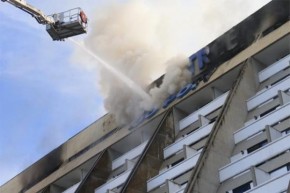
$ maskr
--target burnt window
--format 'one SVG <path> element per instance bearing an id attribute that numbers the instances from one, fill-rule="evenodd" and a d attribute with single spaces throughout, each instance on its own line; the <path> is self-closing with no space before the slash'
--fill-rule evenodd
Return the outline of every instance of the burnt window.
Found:
<path id="1" fill-rule="evenodd" d="M 236 193 L 241 193 L 246 192 L 246 191 L 251 189 L 251 182 L 249 182 L 247 183 L 242 185 L 232 190 L 234 191 L 231 192 Z"/>
<path id="2" fill-rule="evenodd" d="M 247 149 L 247 152 L 250 153 L 266 145 L 267 144 L 267 140 L 265 140 Z"/>

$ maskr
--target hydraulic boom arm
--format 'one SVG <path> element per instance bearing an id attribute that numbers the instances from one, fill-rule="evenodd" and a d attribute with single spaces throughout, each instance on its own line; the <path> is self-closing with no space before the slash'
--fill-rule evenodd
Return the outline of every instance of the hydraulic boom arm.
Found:
<path id="1" fill-rule="evenodd" d="M 47 25 L 46 26 L 46 30 L 52 38 L 54 40 L 63 40 L 66 38 L 74 36 L 88 32 L 87 31 L 87 18 L 84 12 L 79 8 L 75 8 L 61 13 L 57 13 L 50 16 L 45 15 L 42 11 L 36 8 L 29 4 L 24 0 L 2 0 L 0 1 L 7 2 L 29 14 L 36 19 L 39 24 Z"/>
<path id="2" fill-rule="evenodd" d="M 22 10 L 26 12 L 36 19 L 38 23 L 43 24 L 50 24 L 54 23 L 53 19 L 49 17 L 44 14 L 38 9 L 32 6 L 25 1 L 23 0 L 2 0 L 0 1 L 7 2 Z"/>

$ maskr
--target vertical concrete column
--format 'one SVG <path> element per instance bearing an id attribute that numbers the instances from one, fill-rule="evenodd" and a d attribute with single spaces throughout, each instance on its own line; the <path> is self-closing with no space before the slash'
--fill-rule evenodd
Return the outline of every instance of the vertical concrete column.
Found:
<path id="1" fill-rule="evenodd" d="M 266 131 L 268 142 L 271 142 L 278 138 L 280 138 L 282 135 L 282 133 L 274 128 L 268 125 L 266 127 Z"/>
<path id="2" fill-rule="evenodd" d="M 290 102 L 290 96 L 286 93 L 283 91 L 279 90 L 278 93 L 278 95 L 281 106 L 289 102 Z"/>
<path id="3" fill-rule="evenodd" d="M 177 136 L 179 132 L 179 121 L 183 118 L 187 116 L 188 114 L 177 108 L 173 108 L 173 117 L 175 132 L 175 136 Z"/>
<path id="4" fill-rule="evenodd" d="M 219 175 L 219 168 L 229 163 L 230 163 L 230 158 L 235 145 L 233 137 L 233 133 L 244 125 L 244 121 L 245 121 L 248 113 L 246 103 L 247 99 L 255 94 L 259 83 L 257 76 L 258 70 L 256 65 L 251 60 L 247 60 L 244 65 L 228 97 L 216 122 L 197 164 L 189 181 L 189 183 L 185 191 L 189 193 L 213 192 L 217 192 L 220 184 Z"/>
<path id="5" fill-rule="evenodd" d="M 99 156 L 85 178 L 79 186 L 75 192 L 77 193 L 88 192 L 94 192 L 95 189 L 105 183 L 109 176 L 111 171 L 111 163 L 112 161 L 110 156 L 107 150 L 104 150 Z"/>
<path id="6" fill-rule="evenodd" d="M 213 87 L 211 88 L 212 92 L 213 100 L 215 99 L 224 93 L 225 92 L 223 92 L 219 89 L 215 87 Z"/>
<path id="7" fill-rule="evenodd" d="M 180 190 L 181 186 L 177 184 L 172 181 L 168 180 L 166 180 L 166 184 L 168 188 L 168 193 L 175 193 Z M 160 193 L 162 193 L 161 191 Z"/>
<path id="8" fill-rule="evenodd" d="M 165 113 L 163 118 L 160 122 L 158 127 L 153 135 L 136 165 L 125 184 L 120 192 L 122 193 L 126 192 L 127 193 L 147 193 L 147 180 L 157 175 L 158 175 L 160 167 L 164 160 L 163 155 L 163 149 L 174 141 L 175 136 L 174 127 L 173 114 L 171 110 L 170 110 Z"/>
<path id="9" fill-rule="evenodd" d="M 266 172 L 260 169 L 255 167 L 251 167 L 251 170 L 253 182 L 254 186 L 257 186 L 270 179 L 271 178 L 269 173 Z"/>

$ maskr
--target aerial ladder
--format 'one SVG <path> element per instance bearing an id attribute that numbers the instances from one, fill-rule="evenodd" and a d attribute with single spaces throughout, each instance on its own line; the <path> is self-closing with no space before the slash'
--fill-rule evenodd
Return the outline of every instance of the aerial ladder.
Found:
<path id="1" fill-rule="evenodd" d="M 52 14 L 53 15 L 46 15 L 40 10 L 27 3 L 25 0 L 2 0 L 0 1 L 7 2 L 29 14 L 36 19 L 36 21 L 40 24 L 46 25 L 46 30 L 52 38 L 54 40 L 63 40 L 66 38 L 86 33 L 87 32 L 88 20 L 84 12 L 81 8 L 75 8 L 64 12 Z"/>

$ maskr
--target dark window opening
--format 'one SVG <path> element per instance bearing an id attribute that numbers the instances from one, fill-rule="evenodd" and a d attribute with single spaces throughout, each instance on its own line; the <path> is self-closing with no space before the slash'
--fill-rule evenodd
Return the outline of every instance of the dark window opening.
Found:
<path id="1" fill-rule="evenodd" d="M 218 116 L 217 116 L 213 118 L 212 118 L 209 123 L 210 124 L 216 121 L 216 120 Z"/>
<path id="2" fill-rule="evenodd" d="M 181 181 L 177 179 L 181 178 L 183 176 L 188 174 L 192 169 L 190 169 L 180 174 L 172 179 L 175 183 L 177 183 L 177 181 Z M 184 183 L 185 182 L 178 182 L 178 183 L 178 184 L 183 185 Z M 188 182 L 188 180 L 186 180 L 185 183 Z"/>
<path id="3" fill-rule="evenodd" d="M 171 164 L 172 167 L 176 165 L 184 160 L 184 158 L 182 158 L 176 161 Z"/>
<path id="4" fill-rule="evenodd" d="M 268 160 L 265 161 L 260 163 L 255 166 L 258 167 L 259 167 L 266 163 Z"/>
<path id="5" fill-rule="evenodd" d="M 241 193 L 246 192 L 246 191 L 251 189 L 251 185 L 250 187 L 251 182 L 249 182 L 247 183 L 242 185 L 234 189 L 233 188 L 233 193 Z"/>
<path id="6" fill-rule="evenodd" d="M 268 114 L 276 109 L 279 105 L 276 106 L 260 114 L 260 117 L 262 117 Z"/>
<path id="7" fill-rule="evenodd" d="M 276 168 L 269 173 L 272 173 L 282 168 L 286 167 L 287 171 L 290 171 L 290 162 L 288 163 L 283 165 L 277 168 Z"/>
<path id="8" fill-rule="evenodd" d="M 187 132 L 186 133 L 185 135 L 189 135 L 199 129 L 200 127 L 195 128 Z M 184 135 L 183 136 L 184 136 Z"/>
<path id="9" fill-rule="evenodd" d="M 290 128 L 287 128 L 287 129 L 283 131 L 287 134 L 289 134 L 290 132 Z"/>
<path id="10" fill-rule="evenodd" d="M 265 140 L 247 149 L 247 152 L 250 153 L 266 145 L 267 144 L 267 140 Z"/>
<path id="11" fill-rule="evenodd" d="M 273 86 L 282 81 L 288 77 L 288 75 L 287 75 L 285 76 L 284 76 L 278 80 L 272 83 L 271 86 Z"/>
<path id="12" fill-rule="evenodd" d="M 284 154 L 285 154 L 285 153 L 287 150 L 283 152 L 274 156 L 267 160 L 268 161 L 274 160 L 275 159 L 279 157 Z"/>
<path id="13" fill-rule="evenodd" d="M 188 145 L 190 147 L 192 147 L 197 144 L 209 136 L 207 135 L 204 137 L 203 137 L 197 141 Z M 194 148 L 192 149 L 198 150 L 202 148 L 202 147 L 198 149 Z"/>

